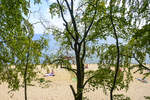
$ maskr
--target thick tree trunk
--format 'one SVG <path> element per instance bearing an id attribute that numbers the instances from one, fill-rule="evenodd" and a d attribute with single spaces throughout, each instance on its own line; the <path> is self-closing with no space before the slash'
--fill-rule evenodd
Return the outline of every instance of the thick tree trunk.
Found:
<path id="1" fill-rule="evenodd" d="M 83 98 L 83 91 L 84 77 L 84 65 L 82 60 L 81 62 L 82 59 L 80 57 L 80 50 L 81 46 L 80 48 L 81 45 L 78 45 L 78 49 L 75 50 L 76 57 L 77 71 L 77 91 L 75 100 L 82 100 Z M 77 48 L 77 44 L 75 47 Z"/>
<path id="2" fill-rule="evenodd" d="M 83 96 L 83 89 L 84 75 L 84 71 L 82 67 L 84 67 L 80 65 L 79 71 L 78 69 L 77 72 L 77 91 L 76 100 L 82 100 Z"/>
<path id="3" fill-rule="evenodd" d="M 77 100 L 82 100 L 83 94 L 83 79 L 84 81 L 83 71 L 81 69 L 79 74 L 78 72 L 77 75 L 78 73 L 77 78 Z"/>

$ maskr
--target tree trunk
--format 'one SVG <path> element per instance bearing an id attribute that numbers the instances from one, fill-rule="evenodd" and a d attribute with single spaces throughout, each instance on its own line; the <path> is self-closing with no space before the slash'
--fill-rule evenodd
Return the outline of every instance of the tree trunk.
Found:
<path id="1" fill-rule="evenodd" d="M 26 79 L 27 73 L 27 66 L 25 66 L 25 67 L 24 80 L 24 92 L 25 100 L 27 100 L 27 83 Z"/>
<path id="2" fill-rule="evenodd" d="M 29 58 L 29 51 L 27 54 L 27 61 L 25 66 L 24 79 L 24 92 L 25 100 L 27 100 L 27 79 L 26 81 L 27 77 L 28 66 Z"/>
<path id="3" fill-rule="evenodd" d="M 77 98 L 76 100 L 82 100 L 83 96 L 83 76 L 81 75 L 82 71 L 77 77 L 77 96 L 76 94 Z"/>
<path id="4" fill-rule="evenodd" d="M 77 64 L 77 91 L 76 100 L 82 100 L 83 98 L 83 90 L 84 76 L 84 65 L 83 65 L 81 60 L 80 62 L 80 57 L 78 57 Z"/>
<path id="5" fill-rule="evenodd" d="M 84 65 L 82 60 L 81 62 L 82 59 L 80 57 L 80 52 L 81 48 L 80 50 L 81 46 L 81 45 L 76 46 L 78 45 L 75 46 L 76 50 L 75 48 L 76 59 L 77 71 L 77 91 L 75 100 L 82 100 L 83 98 L 83 91 L 84 77 Z"/>
<path id="6" fill-rule="evenodd" d="M 83 73 L 84 73 L 81 69 L 78 73 L 77 71 L 77 91 L 76 100 L 82 100 L 83 96 L 83 84 L 84 78 Z"/>
<path id="7" fill-rule="evenodd" d="M 113 92 L 115 88 L 118 74 L 120 65 L 119 66 L 120 60 L 120 52 L 119 45 L 119 41 L 116 29 L 113 21 L 112 10 L 112 2 L 114 1 L 111 0 L 110 3 L 110 7 L 111 5 L 110 10 L 110 18 L 113 29 L 114 33 L 113 33 L 115 37 L 116 42 L 117 56 L 116 62 L 117 61 L 116 63 L 115 74 L 112 86 L 110 92 L 110 100 L 113 100 Z"/>

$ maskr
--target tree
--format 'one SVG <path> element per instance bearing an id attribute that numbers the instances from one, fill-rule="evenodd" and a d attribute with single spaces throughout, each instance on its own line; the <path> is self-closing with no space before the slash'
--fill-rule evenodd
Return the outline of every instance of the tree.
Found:
<path id="1" fill-rule="evenodd" d="M 1 74 L 5 73 L 5 71 L 7 71 L 10 73 L 8 74 L 4 74 L 4 78 L 2 75 L 0 80 L 5 81 L 3 80 L 8 81 L 9 85 L 10 88 L 11 86 L 15 89 L 18 87 L 14 84 L 12 83 L 17 83 L 19 82 L 14 80 L 17 78 L 17 75 L 13 75 L 16 76 L 9 81 L 7 80 L 10 79 L 12 73 L 13 73 L 11 69 L 9 69 L 10 71 L 8 71 L 8 67 L 9 66 L 13 65 L 15 60 L 14 56 L 15 54 L 15 49 L 12 49 L 13 46 L 14 48 L 17 41 L 22 40 L 22 37 L 21 37 L 23 33 L 22 32 L 22 21 L 24 21 L 24 19 L 22 15 L 22 13 L 26 15 L 28 14 L 28 2 L 24 0 L 19 2 L 17 1 L 19 0 L 1 0 L 0 3 L 0 24 L 1 28 L 0 31 L 1 35 L 0 33 L 1 46 L 2 44 L 1 48 L 0 53 L 1 51 L 1 61 L 0 59 L 1 65 Z"/>
<path id="2" fill-rule="evenodd" d="M 123 40 L 123 42 L 129 42 L 133 34 L 135 30 L 140 29 L 138 28 L 142 25 L 141 23 L 145 21 L 147 25 L 149 19 L 148 18 L 149 16 L 147 10 L 148 12 L 149 6 L 149 1 L 143 0 L 145 1 L 139 1 L 141 2 L 134 0 L 129 0 L 131 1 L 125 0 L 121 1 L 115 0 L 111 0 L 110 2 L 108 1 L 107 11 L 105 18 L 109 19 L 108 18 L 107 15 L 110 16 L 110 21 L 108 20 L 109 25 L 111 25 L 113 29 L 109 28 L 108 29 L 109 31 L 105 33 L 107 34 L 113 37 L 116 39 L 116 43 L 117 51 L 115 50 L 113 45 L 107 46 L 106 46 L 103 48 L 101 48 L 100 64 L 102 66 L 101 64 L 114 65 L 116 62 L 116 68 L 115 72 L 114 79 L 110 92 L 110 96 L 111 100 L 113 100 L 113 90 L 118 87 L 117 86 L 117 77 L 119 78 L 119 67 L 123 67 L 124 69 L 127 65 L 129 70 L 131 68 L 129 64 L 132 63 L 130 55 L 133 55 L 135 51 L 139 53 L 140 56 L 138 57 L 142 56 L 144 48 L 139 48 L 138 52 L 137 49 L 136 51 L 132 49 L 133 44 L 130 49 L 126 46 L 122 43 L 120 42 L 119 44 L 119 38 Z M 114 37 L 110 34 L 108 34 L 109 32 L 112 33 L 114 33 Z M 144 57 L 142 57 L 141 61 L 145 61 Z M 147 69 L 147 68 L 143 66 L 143 68 L 141 65 L 141 68 Z M 134 59 L 139 63 L 138 59 Z M 117 58 L 117 60 L 113 59 L 116 58 Z M 133 42 L 136 44 L 138 43 Z M 131 78 L 130 76 L 129 81 Z M 111 12 L 110 13 L 110 14 L 107 13 Z M 115 52 L 114 53 L 114 54 L 111 53 Z M 128 54 L 126 53 L 127 51 L 128 53 Z M 120 47 L 120 52 L 119 50 Z M 126 56 L 123 55 L 125 54 Z M 122 56 L 124 57 L 119 57 Z M 128 6 L 128 10 L 127 8 Z M 135 48 L 137 48 L 136 46 Z M 108 51 L 107 49 L 108 47 Z M 117 54 L 116 56 L 116 52 Z M 95 29 L 96 31 L 96 28 Z"/>
<path id="3" fill-rule="evenodd" d="M 46 48 L 47 44 L 47 40 L 43 37 L 42 36 L 40 40 L 33 40 L 34 33 L 32 25 L 28 20 L 28 15 L 30 2 L 25 0 L 19 0 L 21 1 L 15 0 L 1 0 L 0 3 L 0 27 L 1 25 L 0 34 L 0 41 L 1 45 L 0 50 L 1 55 L 0 58 L 0 75 L 1 73 L 0 80 L 2 82 L 7 82 L 10 89 L 14 91 L 19 89 L 19 87 L 23 84 L 25 91 L 24 90 L 25 96 L 25 100 L 27 100 L 27 85 L 33 80 L 35 80 L 37 72 L 36 68 L 37 64 L 40 64 L 40 60 L 42 56 L 42 50 Z M 35 0 L 35 3 L 39 3 L 39 1 Z"/>
<path id="4" fill-rule="evenodd" d="M 61 42 L 62 46 L 63 46 L 69 50 L 71 49 L 75 54 L 76 64 L 77 68 L 75 69 L 71 69 L 75 74 L 77 78 L 77 91 L 76 93 L 72 85 L 70 86 L 72 90 L 74 97 L 75 100 L 82 100 L 83 98 L 83 90 L 87 82 L 85 81 L 84 80 L 85 75 L 84 68 L 84 64 L 86 52 L 86 46 L 88 46 L 87 43 L 88 42 L 87 37 L 92 26 L 95 21 L 95 18 L 97 11 L 98 0 L 95 0 L 91 2 L 89 0 L 87 4 L 91 4 L 92 6 L 88 8 L 83 12 L 86 13 L 82 15 L 82 11 L 80 11 L 80 7 L 76 9 L 75 7 L 74 9 L 74 0 L 69 1 L 65 0 L 62 2 L 61 2 L 58 0 L 57 1 L 57 2 L 50 5 L 50 11 L 52 15 L 57 14 L 61 16 L 64 22 L 65 30 L 61 31 L 58 29 L 52 29 L 53 31 L 54 36 L 56 37 L 58 41 L 63 41 Z M 67 21 L 65 18 L 64 10 L 65 12 L 67 8 L 71 21 Z M 78 9 L 79 13 L 76 13 L 76 16 L 74 11 L 77 11 Z M 89 15 L 87 15 L 87 12 L 89 12 Z M 88 17 L 90 21 L 87 20 Z M 93 18 L 90 18 L 91 17 Z M 61 35 L 58 35 L 59 34 Z"/>
<path id="5" fill-rule="evenodd" d="M 19 75 L 22 76 L 23 80 L 24 87 L 25 99 L 26 100 L 27 100 L 27 85 L 31 83 L 31 82 L 37 78 L 37 73 L 39 73 L 38 69 L 37 68 L 36 69 L 37 65 L 41 64 L 40 60 L 42 56 L 42 50 L 44 50 L 47 46 L 47 40 L 45 38 L 41 37 L 41 39 L 37 40 L 32 40 L 33 38 L 34 33 L 33 32 L 32 25 L 27 21 L 26 21 L 23 29 L 24 29 L 25 36 L 22 37 L 24 38 L 20 41 L 18 42 L 20 43 L 18 47 L 17 45 L 16 51 L 18 52 L 15 52 L 17 55 L 15 59 L 17 60 L 14 62 L 15 68 L 19 70 L 16 72 L 21 74 Z"/>

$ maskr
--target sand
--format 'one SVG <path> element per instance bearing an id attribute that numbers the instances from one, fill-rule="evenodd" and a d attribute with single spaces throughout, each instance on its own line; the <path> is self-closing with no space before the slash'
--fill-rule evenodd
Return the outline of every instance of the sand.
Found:
<path id="1" fill-rule="evenodd" d="M 44 88 L 39 87 L 38 83 L 37 85 L 36 83 L 35 86 L 28 86 L 28 100 L 73 100 L 73 96 L 71 90 L 69 86 L 70 84 L 74 86 L 75 88 L 76 84 L 75 80 L 72 80 L 72 76 L 74 76 L 69 72 L 63 69 L 57 68 L 59 69 L 54 69 L 55 75 L 54 77 L 43 77 L 47 80 L 53 81 L 47 84 L 50 86 L 47 89 L 46 87 Z M 125 90 L 118 93 L 124 92 L 123 93 L 131 98 L 131 100 L 145 100 L 144 97 L 145 96 L 150 96 L 150 78 L 147 78 L 148 83 L 144 83 L 137 80 L 136 78 L 140 78 L 143 76 L 138 73 L 136 73 L 135 75 L 134 73 L 134 78 L 133 82 L 130 83 L 130 87 L 126 94 Z M 0 100 L 24 100 L 24 89 L 22 88 L 21 87 L 19 91 L 14 92 L 14 94 L 12 98 L 11 99 L 10 94 L 8 94 L 9 89 L 8 89 L 6 84 L 5 83 L 0 85 Z M 109 100 L 109 95 L 105 95 L 102 90 L 103 89 L 99 89 L 97 90 L 88 92 L 84 94 L 89 100 Z M 97 65 L 95 64 L 90 64 L 86 70 L 95 70 L 97 69 Z M 46 73 L 45 71 L 44 73 Z"/>

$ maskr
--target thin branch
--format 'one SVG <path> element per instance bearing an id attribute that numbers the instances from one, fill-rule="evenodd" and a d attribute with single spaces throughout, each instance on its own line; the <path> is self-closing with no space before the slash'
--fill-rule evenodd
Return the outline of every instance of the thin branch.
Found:
<path id="1" fill-rule="evenodd" d="M 62 67 L 61 65 L 61 68 L 68 69 L 66 70 L 71 71 L 76 75 L 77 75 L 77 70 L 75 69 L 70 68 L 66 67 Z"/>
<path id="2" fill-rule="evenodd" d="M 150 71 L 150 68 L 147 67 L 142 64 L 135 56 L 135 55 L 134 53 L 133 58 L 135 58 L 135 59 L 139 64 L 140 65 L 145 69 L 149 71 Z"/>
<path id="3" fill-rule="evenodd" d="M 52 28 L 45 27 L 47 26 L 43 23 L 44 22 L 40 20 L 40 22 L 44 28 L 48 30 Z M 45 22 L 46 22 L 46 21 L 45 20 Z M 37 22 L 37 24 L 38 24 L 38 23 Z"/>
<path id="4" fill-rule="evenodd" d="M 71 9 L 73 14 L 74 7 L 74 5 L 73 7 L 74 3 L 73 0 L 71 0 Z"/>
<path id="5" fill-rule="evenodd" d="M 33 25 L 41 23 L 40 21 L 36 21 L 38 22 L 30 23 Z"/>
<path id="6" fill-rule="evenodd" d="M 84 58 L 86 53 L 86 41 L 84 41 L 83 46 L 83 53 L 81 59 L 82 62 Z"/>
<path id="7" fill-rule="evenodd" d="M 72 22 L 76 36 L 77 41 L 79 37 L 78 32 L 77 26 L 76 23 L 75 18 L 73 14 L 73 9 L 71 9 L 67 0 L 65 0 L 67 6 L 71 17 Z"/>
<path id="8" fill-rule="evenodd" d="M 58 61 L 64 62 L 63 61 L 60 57 L 60 59 L 53 60 L 53 61 L 49 63 L 52 64 Z"/>
<path id="9" fill-rule="evenodd" d="M 83 7 L 87 4 L 94 6 L 96 5 L 91 2 L 89 1 L 86 2 L 85 2 L 78 6 L 78 8 L 76 8 L 77 11 L 81 9 L 79 8 L 85 8 Z"/>
<path id="10" fill-rule="evenodd" d="M 96 14 L 97 14 L 97 8 L 96 10 L 97 6 L 98 0 L 97 0 L 96 5 L 95 11 L 91 22 L 87 29 L 88 30 L 85 30 L 83 38 L 80 43 L 81 45 L 83 41 L 85 41 L 86 38 L 94 22 Z"/>
<path id="11" fill-rule="evenodd" d="M 72 68 L 64 67 L 61 66 L 60 68 L 63 68 L 69 70 L 67 71 L 72 71 L 76 76 L 77 74 L 77 70 Z M 60 58 L 61 59 L 57 59 L 49 63 L 52 64 L 58 61 L 62 61 L 62 62 L 64 61 Z"/>
<path id="12" fill-rule="evenodd" d="M 80 8 L 84 8 L 82 7 L 89 3 L 89 1 L 88 1 L 84 3 L 77 7 L 79 8 L 75 9 L 78 11 Z"/>
<path id="13" fill-rule="evenodd" d="M 85 21 L 84 23 L 84 34 L 86 31 L 87 27 L 87 23 Z"/>
<path id="14" fill-rule="evenodd" d="M 74 96 L 75 99 L 76 97 L 76 93 L 72 85 L 70 85 L 70 87 Z"/>
<path id="15" fill-rule="evenodd" d="M 63 12 L 63 9 L 59 1 L 60 0 L 57 0 L 57 2 L 61 11 L 61 15 L 63 20 L 65 23 L 65 25 L 66 29 L 73 39 L 76 40 L 75 38 L 70 31 L 68 27 L 68 22 L 65 20 Z"/>
<path id="16" fill-rule="evenodd" d="M 90 77 L 84 82 L 83 87 L 84 88 L 89 81 L 93 78 L 94 78 L 95 74 L 94 75 Z"/>
<path id="17" fill-rule="evenodd" d="M 70 44 L 72 49 L 74 50 L 75 49 L 72 44 L 72 43 L 68 37 L 68 41 Z"/>
<path id="18" fill-rule="evenodd" d="M 134 58 L 139 64 L 140 66 L 141 64 L 141 68 L 142 67 L 146 70 L 150 71 L 150 68 L 147 67 L 142 64 L 135 56 L 135 54 L 133 54 L 133 57 L 129 56 L 128 57 L 130 58 Z M 128 56 L 126 55 L 121 55 L 124 56 Z"/>
<path id="19" fill-rule="evenodd" d="M 137 60 L 139 64 L 140 65 L 146 70 L 150 71 L 150 68 L 149 68 L 145 66 Z"/>
<path id="20" fill-rule="evenodd" d="M 27 62 L 25 66 L 24 79 L 24 88 L 25 100 L 27 100 L 27 76 L 28 68 L 29 56 L 29 52 L 28 50 L 27 57 Z"/>

